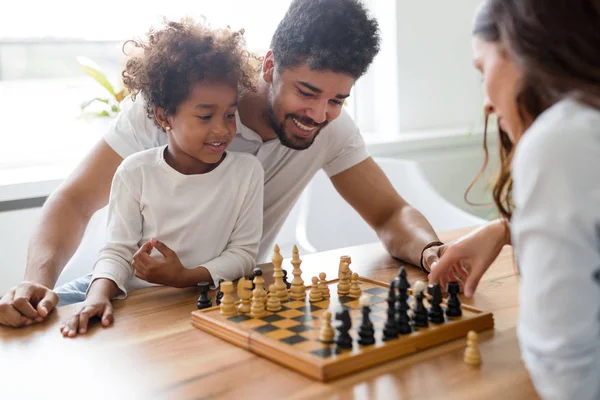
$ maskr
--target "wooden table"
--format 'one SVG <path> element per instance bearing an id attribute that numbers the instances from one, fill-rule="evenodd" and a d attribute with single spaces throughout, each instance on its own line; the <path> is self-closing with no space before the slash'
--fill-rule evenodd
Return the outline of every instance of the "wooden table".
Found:
<path id="1" fill-rule="evenodd" d="M 521 360 L 515 331 L 518 301 L 518 278 L 513 263 L 511 247 L 506 247 L 482 280 L 474 299 L 462 299 L 464 303 L 495 313 L 495 329 L 480 335 L 480 347 L 483 363 L 479 369 L 462 363 L 465 340 L 454 341 L 326 384 L 312 380 L 192 327 L 189 314 L 196 309 L 197 292 L 193 289 L 151 288 L 132 293 L 127 300 L 115 302 L 115 325 L 104 329 L 97 324 L 84 336 L 73 339 L 63 338 L 59 331 L 60 321 L 71 313 L 76 305 L 57 308 L 46 323 L 21 329 L 0 328 L 0 398 L 37 398 L 172 399 L 204 398 L 327 399 L 496 399 L 538 398 Z M 336 276 L 340 255 L 349 254 L 352 258 L 352 269 L 362 276 L 388 282 L 394 277 L 400 264 L 389 256 L 379 243 L 302 256 L 304 280 L 324 270 L 329 276 Z M 426 278 L 418 269 L 408 267 L 410 282 Z M 450 240 L 468 231 L 462 230 L 441 234 L 442 240 Z M 270 277 L 271 265 L 264 265 L 266 276 Z M 291 272 L 291 266 L 287 259 L 283 266 Z"/>

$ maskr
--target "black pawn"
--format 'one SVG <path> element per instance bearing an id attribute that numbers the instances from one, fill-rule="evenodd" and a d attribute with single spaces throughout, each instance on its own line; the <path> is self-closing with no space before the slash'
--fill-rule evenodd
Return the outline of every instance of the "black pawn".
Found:
<path id="1" fill-rule="evenodd" d="M 284 268 L 282 271 L 284 275 L 283 277 L 283 281 L 286 286 L 287 289 L 290 289 L 291 287 L 291 283 L 287 281 L 287 272 Z"/>
<path id="2" fill-rule="evenodd" d="M 410 320 L 408 314 L 409 307 L 408 302 L 409 297 L 408 292 L 410 285 L 406 277 L 406 272 L 402 266 L 398 272 L 398 276 L 395 281 L 398 289 L 398 294 L 395 305 L 396 319 L 399 334 L 408 334 L 412 332 L 412 328 L 410 324 Z"/>
<path id="3" fill-rule="evenodd" d="M 397 296 L 396 295 L 396 282 L 392 281 L 389 287 L 389 291 L 387 301 L 388 306 L 387 313 L 387 319 L 383 331 L 383 340 L 385 341 L 397 338 L 398 336 L 398 328 L 396 319 L 395 304 Z"/>
<path id="4" fill-rule="evenodd" d="M 222 298 L 224 295 L 224 294 L 221 290 L 221 283 L 225 280 L 221 279 L 220 279 L 218 283 L 218 291 L 216 295 L 216 305 L 220 305 L 221 303 Z"/>
<path id="5" fill-rule="evenodd" d="M 362 319 L 361 324 L 359 328 L 359 338 L 358 342 L 362 345 L 371 345 L 375 343 L 374 330 L 373 325 L 370 319 L 369 315 L 371 311 L 370 306 L 362 306 Z"/>
<path id="6" fill-rule="evenodd" d="M 458 317 L 462 315 L 461 303 L 458 295 L 460 291 L 460 286 L 458 282 L 448 282 L 447 287 L 448 297 L 447 302 L 446 315 L 449 317 Z"/>
<path id="7" fill-rule="evenodd" d="M 428 287 L 428 294 L 432 297 L 429 299 L 430 307 L 428 311 L 429 316 L 429 320 L 433 323 L 440 324 L 445 322 L 444 312 L 441 306 L 442 300 L 443 299 L 442 294 L 441 288 L 439 284 L 430 284 Z"/>
<path id="8" fill-rule="evenodd" d="M 420 327 L 428 327 L 428 312 L 423 303 L 424 295 L 422 291 L 415 294 L 415 305 L 412 311 L 412 322 L 413 326 Z"/>
<path id="9" fill-rule="evenodd" d="M 338 334 L 335 341 L 337 347 L 344 348 L 352 348 L 352 339 L 348 332 L 351 328 L 351 320 L 349 312 L 347 309 L 345 309 L 336 313 L 336 320 L 340 320 L 342 322 L 337 326 Z"/>
<path id="10" fill-rule="evenodd" d="M 208 296 L 208 291 L 210 286 L 209 282 L 201 282 L 197 285 L 200 290 L 200 295 L 197 302 L 197 308 L 199 309 L 203 309 L 211 307 L 212 305 L 211 299 L 209 295 Z"/>

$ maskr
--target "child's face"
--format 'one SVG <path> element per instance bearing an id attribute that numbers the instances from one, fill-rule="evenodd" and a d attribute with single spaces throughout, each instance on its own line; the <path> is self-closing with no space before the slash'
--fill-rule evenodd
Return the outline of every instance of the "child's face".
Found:
<path id="1" fill-rule="evenodd" d="M 236 133 L 236 121 L 235 114 L 237 107 L 237 92 L 236 87 L 223 83 L 207 83 L 201 82 L 194 85 L 187 100 L 180 104 L 176 111 L 175 115 L 168 117 L 168 122 L 171 129 L 167 131 L 171 151 L 182 161 L 186 159 L 194 159 L 207 164 L 213 164 L 218 162 L 222 159 L 223 153 L 230 144 Z"/>

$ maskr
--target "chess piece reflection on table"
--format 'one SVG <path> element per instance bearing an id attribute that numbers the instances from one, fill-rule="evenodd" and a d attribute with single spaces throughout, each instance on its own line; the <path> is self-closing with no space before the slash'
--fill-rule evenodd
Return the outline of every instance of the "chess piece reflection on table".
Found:
<path id="1" fill-rule="evenodd" d="M 464 362 L 470 365 L 477 366 L 481 364 L 481 356 L 480 352 L 478 348 L 478 334 L 474 331 L 469 331 L 467 335 L 467 346 L 465 350 L 464 357 Z"/>

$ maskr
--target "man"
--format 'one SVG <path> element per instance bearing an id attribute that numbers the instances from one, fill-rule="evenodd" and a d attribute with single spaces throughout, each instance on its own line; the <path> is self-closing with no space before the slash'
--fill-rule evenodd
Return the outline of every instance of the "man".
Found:
<path id="1" fill-rule="evenodd" d="M 337 190 L 377 233 L 380 239 L 393 256 L 427 268 L 437 259 L 437 236 L 425 218 L 399 196 L 377 164 L 369 157 L 357 127 L 343 109 L 343 104 L 356 80 L 365 73 L 379 50 L 379 34 L 376 20 L 369 18 L 363 5 L 357 0 L 294 0 L 276 31 L 257 77 L 257 92 L 243 94 L 238 107 L 237 134 L 229 150 L 252 153 L 261 161 L 265 171 L 263 235 L 257 260 L 265 260 L 279 230 L 293 205 L 316 172 L 322 168 L 330 177 Z M 146 114 L 141 96 L 134 102 L 128 99 L 123 102 L 122 110 L 108 132 L 76 170 L 46 202 L 40 223 L 30 242 L 25 281 L 9 291 L 0 301 L 0 324 L 17 327 L 42 321 L 57 304 L 59 296 L 51 290 L 65 265 L 76 249 L 93 213 L 107 204 L 113 175 L 124 157 L 139 151 L 165 144 L 167 139 Z M 73 287 L 86 288 L 89 283 L 89 275 L 66 289 L 71 300 Z M 79 290 L 77 301 L 84 300 L 85 290 Z"/>

